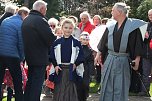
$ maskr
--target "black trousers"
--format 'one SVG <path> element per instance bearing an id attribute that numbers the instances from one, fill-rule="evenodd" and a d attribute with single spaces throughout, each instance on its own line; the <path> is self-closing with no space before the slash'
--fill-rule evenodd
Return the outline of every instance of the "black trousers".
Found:
<path id="1" fill-rule="evenodd" d="M 10 57 L 0 56 L 0 92 L 1 90 L 2 84 L 5 72 L 5 69 L 8 68 L 12 77 L 14 86 L 15 94 L 15 101 L 23 101 L 23 96 L 22 81 L 22 72 L 20 66 L 20 62 L 19 58 Z M 2 97 L 0 93 L 0 101 L 2 100 Z"/>
<path id="2" fill-rule="evenodd" d="M 28 69 L 28 79 L 25 90 L 24 95 L 24 101 L 40 101 L 40 97 L 42 89 L 42 87 L 45 77 L 46 66 L 30 66 L 29 64 Z"/>
<path id="3" fill-rule="evenodd" d="M 87 93 L 89 92 L 87 92 L 85 84 L 82 82 L 77 82 L 75 83 L 77 88 L 78 100 L 81 101 L 86 101 L 87 99 Z"/>
<path id="4" fill-rule="evenodd" d="M 9 88 L 8 86 L 7 91 L 7 101 L 12 101 L 13 93 L 13 91 L 10 86 Z"/>
<path id="5" fill-rule="evenodd" d="M 96 67 L 96 83 L 100 83 L 101 81 L 101 65 L 97 66 Z"/>

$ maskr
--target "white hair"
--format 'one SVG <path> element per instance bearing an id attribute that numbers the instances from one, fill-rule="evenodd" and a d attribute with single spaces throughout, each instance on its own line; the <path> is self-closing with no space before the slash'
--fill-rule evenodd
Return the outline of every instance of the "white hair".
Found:
<path id="1" fill-rule="evenodd" d="M 119 2 L 114 5 L 119 11 L 120 11 L 127 15 L 128 15 L 130 8 L 130 6 L 128 6 L 124 3 L 123 2 Z"/>
<path id="2" fill-rule="evenodd" d="M 31 11 L 26 7 L 24 6 L 20 8 L 19 7 L 18 14 L 21 15 L 23 14 L 21 13 L 26 14 L 27 14 Z"/>
<path id="3" fill-rule="evenodd" d="M 13 14 L 17 11 L 16 10 L 17 7 L 12 4 L 8 4 L 7 6 L 6 4 L 5 11 L 6 12 L 8 12 Z"/>
<path id="4" fill-rule="evenodd" d="M 33 10 L 35 10 L 40 11 L 40 10 L 43 6 L 47 6 L 47 3 L 41 0 L 36 1 L 33 5 Z"/>
<path id="5" fill-rule="evenodd" d="M 151 8 L 148 12 L 148 14 L 152 12 L 152 10 Z"/>
<path id="6" fill-rule="evenodd" d="M 83 15 L 85 15 L 89 18 L 87 19 L 90 19 L 90 14 L 86 11 L 82 12 L 80 15 L 80 17 L 81 19 Z"/>
<path id="7" fill-rule="evenodd" d="M 53 23 L 57 26 L 59 22 L 58 20 L 54 18 L 50 18 L 48 21 L 48 24 Z"/>

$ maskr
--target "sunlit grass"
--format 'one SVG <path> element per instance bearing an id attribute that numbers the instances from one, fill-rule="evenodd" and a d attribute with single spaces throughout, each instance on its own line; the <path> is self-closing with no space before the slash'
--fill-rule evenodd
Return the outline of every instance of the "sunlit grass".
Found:
<path id="1" fill-rule="evenodd" d="M 92 93 L 97 93 L 98 91 L 98 87 L 99 89 L 100 84 L 98 84 L 94 81 L 92 81 L 89 86 L 90 86 L 90 88 L 89 92 Z M 149 92 L 152 100 L 152 82 L 150 85 L 150 91 Z M 130 91 L 129 95 L 132 96 L 137 96 L 137 93 L 131 93 Z M 7 98 L 6 97 L 2 99 L 4 100 L 1 101 L 7 101 Z M 13 99 L 12 97 L 12 101 L 15 101 L 14 97 Z"/>
<path id="2" fill-rule="evenodd" d="M 91 82 L 89 86 L 92 88 L 96 86 L 96 83 L 95 82 Z"/>
<path id="3" fill-rule="evenodd" d="M 92 81 L 89 86 L 90 86 L 90 88 L 89 92 L 92 93 L 97 93 L 98 89 L 100 85 L 101 84 L 98 84 L 94 81 Z"/>
<path id="4" fill-rule="evenodd" d="M 3 98 L 3 100 L 1 101 L 7 101 L 7 97 Z M 13 97 L 11 101 L 15 101 L 15 99 Z"/>
<path id="5" fill-rule="evenodd" d="M 149 93 L 152 98 L 152 83 L 150 83 L 150 89 Z"/>

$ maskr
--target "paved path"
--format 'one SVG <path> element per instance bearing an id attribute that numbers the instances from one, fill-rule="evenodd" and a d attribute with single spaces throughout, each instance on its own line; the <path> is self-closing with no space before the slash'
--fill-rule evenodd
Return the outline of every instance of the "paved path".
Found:
<path id="1" fill-rule="evenodd" d="M 149 99 L 151 98 L 147 97 L 135 96 L 130 96 L 128 101 L 148 101 L 152 101 L 152 100 Z M 99 101 L 99 95 L 97 94 L 91 94 L 87 101 Z M 41 101 L 52 101 L 52 98 L 50 97 L 46 97 L 43 93 L 41 96 Z"/>

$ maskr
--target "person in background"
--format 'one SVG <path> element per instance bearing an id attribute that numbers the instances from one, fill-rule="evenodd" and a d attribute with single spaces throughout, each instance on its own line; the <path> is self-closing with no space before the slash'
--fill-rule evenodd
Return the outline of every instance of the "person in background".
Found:
<path id="1" fill-rule="evenodd" d="M 81 21 L 78 26 L 81 31 L 81 33 L 84 31 L 89 33 L 90 35 L 92 31 L 95 27 L 95 26 L 91 24 L 90 20 L 90 16 L 88 12 L 84 11 L 86 12 L 82 12 L 80 15 L 80 17 Z"/>
<path id="2" fill-rule="evenodd" d="M 80 68 L 76 66 L 79 66 L 84 60 L 84 56 L 82 48 L 81 43 L 71 35 L 74 29 L 74 25 L 75 26 L 72 20 L 70 19 L 66 19 L 62 21 L 61 28 L 64 36 L 56 40 L 51 48 L 50 53 L 50 59 L 54 67 L 55 71 L 50 74 L 50 79 L 52 75 L 52 81 L 55 82 L 55 86 L 54 91 L 53 101 L 81 101 L 78 99 L 81 99 L 78 95 L 80 91 L 78 91 L 83 89 L 79 89 L 82 82 L 82 78 L 83 74 L 82 71 L 81 71 L 83 67 Z M 79 71 L 81 72 L 78 72 Z M 82 75 L 79 75 L 80 74 Z"/>
<path id="3" fill-rule="evenodd" d="M 128 101 L 129 90 L 130 84 L 130 63 L 134 63 L 136 64 L 131 66 L 134 70 L 138 70 L 140 59 L 142 55 L 143 51 L 143 41 L 141 32 L 139 28 L 140 27 L 146 24 L 146 22 L 136 19 L 132 19 L 127 17 L 129 7 L 124 3 L 120 2 L 117 2 L 113 7 L 111 13 L 114 20 L 115 18 L 115 22 L 114 22 L 109 25 L 107 25 L 107 28 L 104 33 L 98 45 L 98 52 L 95 59 L 95 64 L 99 63 L 100 64 L 102 65 L 100 56 L 102 56 L 102 60 L 106 59 L 105 60 L 101 72 L 101 92 L 99 101 Z M 107 52 L 108 54 L 106 57 L 104 56 Z"/>
<path id="4" fill-rule="evenodd" d="M 55 36 L 57 36 L 57 39 L 62 37 L 63 35 L 63 33 L 61 27 L 56 27 L 55 32 Z"/>
<path id="5" fill-rule="evenodd" d="M 50 18 L 48 21 L 48 23 L 53 33 L 54 33 L 55 30 L 59 23 L 59 21 L 58 20 L 54 18 Z"/>
<path id="6" fill-rule="evenodd" d="M 96 83 L 99 84 L 100 84 L 101 80 L 101 68 L 102 68 L 100 64 L 99 64 L 95 66 L 96 70 Z M 108 19 L 109 18 L 105 18 L 101 19 L 100 17 L 100 25 L 98 26 L 102 25 L 106 25 L 106 23 Z M 98 92 L 96 93 L 100 94 L 100 91 L 101 87 L 99 85 L 98 90 Z M 97 52 L 94 51 L 93 53 L 95 56 Z M 94 30 L 96 30 L 95 28 Z M 98 23 L 98 20 L 97 21 Z M 96 28 L 97 28 L 97 27 L 96 26 Z M 99 34 L 100 34 L 100 33 L 99 32 Z"/>
<path id="7" fill-rule="evenodd" d="M 81 32 L 81 30 L 77 27 L 78 23 L 78 18 L 74 16 L 69 16 L 68 18 L 73 20 L 73 21 L 75 24 L 74 30 L 72 34 L 75 38 L 79 40 Z"/>
<path id="8" fill-rule="evenodd" d="M 43 89 L 46 96 L 52 96 L 52 92 L 48 86 L 46 86 L 47 83 L 45 82 L 49 80 L 47 80 L 48 75 L 47 75 L 49 71 L 50 67 L 50 65 L 48 65 L 46 69 L 45 79 L 46 79 L 43 85 Z M 51 29 L 53 34 L 56 36 L 55 33 L 55 31 L 59 23 L 59 21 L 58 20 L 54 18 L 50 18 L 48 21 L 48 23 Z"/>
<path id="9" fill-rule="evenodd" d="M 46 2 L 41 0 L 34 1 L 33 8 L 23 22 L 22 27 L 23 39 L 24 45 L 25 59 L 28 66 L 28 79 L 25 90 L 24 95 L 24 101 L 40 101 L 40 97 L 43 83 L 45 78 L 45 73 L 47 65 L 49 65 L 49 57 L 48 52 L 49 54 L 49 49 L 54 41 L 55 39 L 55 37 L 51 30 L 49 25 L 46 19 L 45 18 L 47 8 L 47 4 Z"/>
<path id="10" fill-rule="evenodd" d="M 50 81 L 49 80 L 49 75 L 51 71 L 51 68 L 54 68 L 52 64 L 51 64 L 47 66 L 46 71 L 46 79 L 43 86 L 43 89 L 46 96 L 52 96 L 54 88 L 54 83 Z M 62 32 L 61 27 L 57 26 L 54 31 L 54 34 L 56 38 L 57 39 L 61 38 L 63 36 Z"/>
<path id="11" fill-rule="evenodd" d="M 89 46 L 89 33 L 87 32 L 82 32 L 80 36 L 80 40 L 84 54 L 84 64 L 83 62 L 84 67 L 83 82 L 84 86 L 83 90 L 84 89 L 83 93 L 85 93 L 85 96 L 82 96 L 84 100 L 81 101 L 86 101 L 87 99 L 88 96 L 89 98 L 89 85 L 91 80 L 91 76 L 94 76 L 95 75 L 94 60 L 93 52 L 91 48 Z"/>
<path id="12" fill-rule="evenodd" d="M 50 74 L 48 74 L 52 65 L 53 64 L 51 64 L 47 66 L 46 70 L 45 79 L 45 83 L 44 81 L 43 85 L 42 89 L 43 87 L 42 91 L 44 91 L 45 95 L 48 96 L 52 96 L 53 92 L 53 88 L 52 90 L 53 87 L 51 87 L 52 85 L 53 83 L 48 80 L 48 75 Z M 62 28 L 58 27 L 59 21 L 58 20 L 54 18 L 50 18 L 48 21 L 48 23 L 54 35 L 57 39 L 61 37 L 62 36 L 61 32 L 62 34 L 61 30 L 61 29 Z M 50 85 L 51 83 L 51 86 Z"/>
<path id="13" fill-rule="evenodd" d="M 107 21 L 108 23 L 109 18 L 103 18 L 101 21 L 101 25 L 106 25 Z"/>
<path id="14" fill-rule="evenodd" d="M 46 75 L 46 79 L 43 87 L 44 88 L 44 92 L 46 96 L 52 96 L 54 88 L 54 83 L 50 81 L 49 82 L 49 77 L 51 70 L 51 68 L 54 68 L 52 64 L 51 63 L 48 67 L 47 65 L 46 71 L 47 71 Z M 57 39 L 61 38 L 63 35 L 61 28 L 62 27 L 57 26 L 54 31 L 54 34 L 56 38 Z"/>
<path id="15" fill-rule="evenodd" d="M 59 19 L 59 26 L 61 26 L 63 20 L 67 18 L 65 16 L 61 16 Z"/>
<path id="16" fill-rule="evenodd" d="M 13 15 L 16 13 L 16 6 L 12 5 L 14 4 L 8 4 L 10 5 L 6 5 L 4 14 L 0 17 L 0 26 L 1 24 L 4 19 Z"/>
<path id="17" fill-rule="evenodd" d="M 5 69 L 4 81 L 3 84 L 6 85 L 7 89 L 7 101 L 11 101 L 11 100 L 13 96 L 14 89 L 12 77 L 9 71 L 9 69 Z M 4 90 L 4 89 L 3 88 L 3 90 Z"/>
<path id="18" fill-rule="evenodd" d="M 152 65 L 152 49 L 150 49 L 150 42 L 152 39 L 152 10 L 151 8 L 148 12 L 149 23 L 148 24 L 147 31 L 145 35 L 144 43 L 144 47 L 143 62 L 142 68 L 143 70 L 143 79 L 142 77 L 145 86 L 146 86 L 147 91 L 149 91 L 150 87 L 150 78 L 149 76 L 151 75 Z M 138 93 L 138 95 L 143 96 L 147 96 L 147 93 L 144 87 L 142 86 L 141 92 Z"/>
<path id="19" fill-rule="evenodd" d="M 13 80 L 11 75 L 9 71 L 9 69 L 5 69 L 4 82 L 2 82 L 6 85 L 7 89 L 7 101 L 12 101 L 12 99 L 14 96 L 13 92 L 14 94 L 14 89 Z M 22 74 L 22 78 L 23 88 L 22 86 L 23 90 L 24 90 L 26 86 L 27 79 L 27 75 L 26 75 L 22 62 L 21 64 L 20 68 L 21 67 Z"/>
<path id="20" fill-rule="evenodd" d="M 24 58 L 24 53 L 23 42 L 21 28 L 22 23 L 25 18 L 28 14 L 29 13 L 29 9 L 25 7 L 21 7 L 18 11 L 18 13 L 13 16 L 11 16 L 3 20 L 0 27 L 0 90 L 2 84 L 5 72 L 5 69 L 8 68 L 10 72 L 13 79 L 14 88 L 15 92 L 15 101 L 23 101 L 23 97 L 22 80 L 22 74 L 20 64 L 23 62 Z M 2 99 L 1 97 L 0 95 L 0 99 Z"/>
<path id="21" fill-rule="evenodd" d="M 95 27 L 96 25 L 96 27 L 101 25 L 101 17 L 99 15 L 95 15 L 93 18 L 93 23 Z"/>
<path id="22" fill-rule="evenodd" d="M 101 65 L 99 64 L 95 66 L 96 74 L 96 83 L 99 84 L 100 84 L 101 78 Z M 101 17 L 99 15 L 95 15 L 93 18 L 93 23 L 95 27 L 94 31 L 95 30 L 101 25 Z M 95 58 L 97 52 L 93 51 L 93 54 Z M 98 94 L 100 90 L 100 86 L 98 89 Z M 100 34 L 100 33 L 99 32 L 99 34 Z"/>
<path id="23" fill-rule="evenodd" d="M 2 22 L 5 18 L 6 18 L 11 16 L 15 14 L 15 9 L 16 9 L 14 5 L 10 4 L 6 6 L 5 7 L 5 11 L 3 15 L 2 13 L 2 16 L 0 18 L 0 26 Z M 1 96 L 3 96 L 3 92 L 4 94 L 3 89 L 5 85 L 2 84 L 2 91 Z"/>

